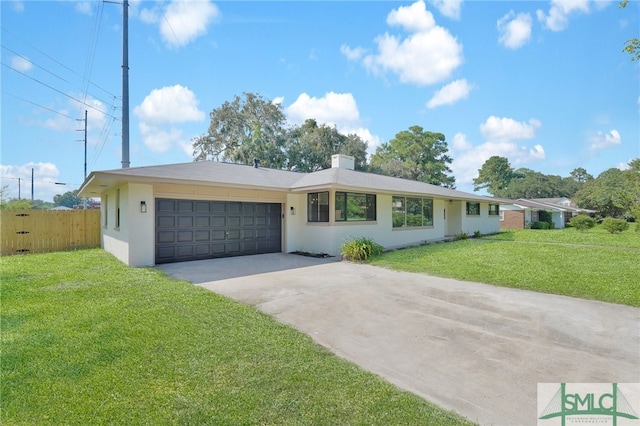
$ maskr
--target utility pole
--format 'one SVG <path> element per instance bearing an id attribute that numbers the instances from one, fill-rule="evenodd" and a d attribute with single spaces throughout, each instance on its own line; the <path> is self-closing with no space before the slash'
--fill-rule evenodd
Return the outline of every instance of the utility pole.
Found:
<path id="1" fill-rule="evenodd" d="M 87 110 L 85 110 L 84 120 L 81 119 L 77 121 L 84 121 L 84 129 L 80 129 L 76 131 L 84 131 L 84 179 L 86 179 L 87 173 L 87 129 L 88 125 Z M 87 208 L 87 198 L 83 199 L 83 209 Z"/>
<path id="2" fill-rule="evenodd" d="M 122 68 L 123 72 L 122 83 L 122 94 L 123 98 L 122 103 L 122 168 L 127 168 L 130 166 L 129 155 L 129 82 L 128 49 L 128 9 L 129 5 L 128 0 L 123 0 L 123 61 Z"/>
<path id="3" fill-rule="evenodd" d="M 122 69 L 122 161 L 121 159 L 122 168 L 128 168 L 130 164 L 129 157 L 129 82 L 128 49 L 128 10 L 129 4 L 128 0 L 123 0 L 123 46 Z M 116 1 L 102 0 L 107 3 L 121 4 Z"/>
<path id="4" fill-rule="evenodd" d="M 20 201 L 21 197 L 21 178 L 18 178 L 19 187 L 19 191 L 18 194 L 19 196 L 18 198 Z"/>
<path id="5" fill-rule="evenodd" d="M 31 172 L 31 200 L 34 201 L 34 168 L 32 168 Z"/>

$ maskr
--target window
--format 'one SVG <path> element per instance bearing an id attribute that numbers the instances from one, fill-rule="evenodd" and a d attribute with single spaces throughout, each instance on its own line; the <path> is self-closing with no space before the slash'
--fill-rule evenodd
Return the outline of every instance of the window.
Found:
<path id="1" fill-rule="evenodd" d="M 468 202 L 466 204 L 466 214 L 469 215 L 480 215 L 480 203 L 476 203 Z"/>
<path id="2" fill-rule="evenodd" d="M 335 221 L 376 221 L 376 196 L 373 194 L 367 194 L 336 192 L 335 197 Z"/>
<path id="3" fill-rule="evenodd" d="M 116 199 L 115 214 L 116 212 L 115 221 L 115 228 L 118 229 L 120 228 L 120 189 L 117 189 L 116 194 Z"/>
<path id="4" fill-rule="evenodd" d="M 307 204 L 308 222 L 329 222 L 329 192 L 317 192 L 315 193 L 308 193 Z"/>
<path id="5" fill-rule="evenodd" d="M 488 214 L 491 216 L 499 215 L 500 213 L 499 204 L 489 204 L 489 209 Z"/>
<path id="6" fill-rule="evenodd" d="M 104 200 L 103 212 L 104 216 L 104 225 L 102 225 L 106 228 L 108 225 L 108 195 L 106 194 L 105 193 Z"/>
<path id="7" fill-rule="evenodd" d="M 394 196 L 392 199 L 392 216 L 393 228 L 410 227 L 424 227 L 433 226 L 433 199 L 421 198 Z"/>
<path id="8" fill-rule="evenodd" d="M 504 211 L 500 210 L 499 213 L 500 217 L 500 221 L 504 221 Z"/>

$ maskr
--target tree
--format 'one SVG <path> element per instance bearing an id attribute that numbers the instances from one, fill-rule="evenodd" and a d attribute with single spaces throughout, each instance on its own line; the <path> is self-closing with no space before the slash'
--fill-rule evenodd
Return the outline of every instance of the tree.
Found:
<path id="1" fill-rule="evenodd" d="M 505 198 L 515 199 L 522 198 L 550 198 L 559 196 L 563 196 L 561 192 L 562 178 L 558 176 L 553 176 L 547 175 L 525 168 L 520 168 L 514 171 L 514 176 L 505 190 L 501 191 L 501 196 Z"/>
<path id="2" fill-rule="evenodd" d="M 570 173 L 570 177 L 575 181 L 579 183 L 584 183 L 588 181 L 593 179 L 593 176 L 588 173 L 584 168 L 580 167 L 575 169 Z"/>
<path id="3" fill-rule="evenodd" d="M 71 208 L 78 205 L 82 204 L 82 199 L 77 196 L 78 190 L 70 191 L 63 194 L 58 194 L 53 197 L 54 205 L 57 206 L 63 206 Z"/>
<path id="4" fill-rule="evenodd" d="M 451 174 L 449 165 L 453 160 L 447 155 L 448 149 L 444 134 L 424 130 L 419 126 L 412 126 L 407 130 L 397 133 L 394 139 L 379 146 L 371 157 L 370 168 L 373 172 L 391 176 L 400 177 L 455 189 L 455 179 Z"/>
<path id="5" fill-rule="evenodd" d="M 283 168 L 286 159 L 283 147 L 285 142 L 286 132 L 284 127 L 286 120 L 280 104 L 275 104 L 266 100 L 258 94 L 244 93 L 244 100 L 237 95 L 232 102 L 225 102 L 220 108 L 214 109 L 210 112 L 211 122 L 207 134 L 201 135 L 194 140 L 193 147 L 195 160 L 213 159 L 219 161 L 229 161 L 237 163 L 250 164 L 257 158 L 262 166 L 274 168 Z"/>
<path id="6" fill-rule="evenodd" d="M 300 172 L 311 172 L 331 167 L 331 155 L 336 154 L 343 154 L 353 156 L 355 160 L 355 170 L 366 170 L 366 143 L 356 135 L 343 135 L 338 132 L 335 126 L 331 127 L 325 124 L 318 126 L 315 119 L 309 119 L 301 126 L 289 130 L 285 149 L 287 157 L 287 168 L 295 168 Z"/>
<path id="7" fill-rule="evenodd" d="M 637 37 L 633 37 L 625 42 L 625 46 L 622 51 L 629 53 L 632 61 L 640 60 L 640 41 Z M 620 2 L 620 8 L 624 8 L 628 5 L 628 0 L 624 0 Z"/>
<path id="8" fill-rule="evenodd" d="M 478 191 L 479 189 L 486 188 L 488 193 L 494 196 L 501 196 L 502 191 L 506 190 L 510 182 L 514 176 L 514 171 L 511 167 L 507 158 L 499 156 L 492 156 L 483 164 L 482 168 L 478 170 L 478 177 L 473 180 L 474 186 L 474 191 Z"/>
<path id="9" fill-rule="evenodd" d="M 632 215 L 632 211 L 640 199 L 640 185 L 637 183 L 640 178 L 640 174 L 633 169 L 622 171 L 616 168 L 611 168 L 603 172 L 596 178 L 585 183 L 583 187 L 574 195 L 574 200 L 580 207 L 595 210 L 601 215 L 611 217 L 618 218 Z"/>

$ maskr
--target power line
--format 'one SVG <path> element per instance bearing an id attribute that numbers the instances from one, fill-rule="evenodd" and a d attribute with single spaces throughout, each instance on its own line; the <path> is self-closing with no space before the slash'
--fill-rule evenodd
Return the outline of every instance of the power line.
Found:
<path id="1" fill-rule="evenodd" d="M 13 71 L 18 73 L 32 80 L 49 88 L 54 91 L 75 101 L 85 106 L 101 113 L 107 116 L 111 116 L 111 115 L 99 109 L 94 106 L 80 100 L 54 87 L 39 80 L 4 63 L 1 64 Z"/>
<path id="2" fill-rule="evenodd" d="M 23 98 L 14 94 L 6 92 L 7 91 L 2 90 L 2 93 L 13 97 L 20 100 L 41 108 L 52 112 L 73 120 L 75 120 L 75 118 L 61 112 L 57 111 L 53 109 L 36 103 Z"/>
<path id="3" fill-rule="evenodd" d="M 84 79 L 84 77 L 75 71 L 53 57 L 45 52 L 26 41 L 10 31 L 2 27 L 2 31 L 3 31 L 9 34 L 27 45 L 56 63 L 72 73 L 77 76 Z M 89 84 L 103 91 L 111 97 L 116 98 L 117 96 L 113 94 L 106 89 L 94 83 L 89 81 Z"/>
<path id="4" fill-rule="evenodd" d="M 100 10 L 99 15 L 98 13 L 94 14 L 95 19 L 94 20 L 92 27 L 91 35 L 89 44 L 89 48 L 87 56 L 87 60 L 85 64 L 84 80 L 86 83 L 83 92 L 83 101 L 86 100 L 86 96 L 88 91 L 88 85 L 90 81 L 93 66 L 95 55 L 96 48 L 98 37 L 100 30 L 100 25 L 102 20 L 102 16 L 104 8 L 104 4 L 101 2 L 99 2 Z"/>
<path id="5" fill-rule="evenodd" d="M 9 48 L 2 44 L 2 47 L 15 55 L 28 61 L 32 64 L 48 73 L 49 74 L 68 84 L 72 85 L 74 84 L 64 78 L 53 72 L 41 65 L 37 63 L 15 51 Z M 105 100 L 101 99 L 94 95 L 91 95 L 93 98 L 98 100 L 103 103 L 111 106 L 111 104 Z M 85 91 L 85 95 L 83 100 L 87 101 L 86 100 L 86 88 Z M 117 97 L 114 95 L 111 96 L 115 99 Z M 18 70 L 13 69 L 17 72 Z M 79 86 L 78 89 L 83 90 L 79 88 Z"/>

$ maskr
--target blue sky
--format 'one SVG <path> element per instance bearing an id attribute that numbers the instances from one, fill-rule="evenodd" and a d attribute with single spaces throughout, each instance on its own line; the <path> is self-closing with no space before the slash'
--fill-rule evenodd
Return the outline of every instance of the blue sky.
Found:
<path id="1" fill-rule="evenodd" d="M 525 167 L 547 174 L 566 176 L 578 166 L 595 176 L 608 168 L 621 167 L 640 154 L 640 63 L 621 51 L 625 41 L 640 34 L 640 3 L 633 1 L 623 10 L 617 1 L 479 1 L 439 0 L 411 2 L 220 1 L 184 1 L 130 1 L 129 21 L 130 113 L 130 159 L 132 167 L 191 161 L 191 140 L 207 131 L 210 111 L 244 92 L 257 93 L 282 105 L 290 124 L 301 124 L 307 117 L 335 126 L 343 133 L 356 133 L 368 142 L 369 152 L 413 125 L 445 134 L 458 189 L 471 192 L 478 168 L 492 155 L 506 156 L 514 168 Z M 122 6 L 101 1 L 4 1 L 0 3 L 2 28 L 1 176 L 9 196 L 17 197 L 19 177 L 22 198 L 31 198 L 31 169 L 34 173 L 35 198 L 52 201 L 53 195 L 80 187 L 84 176 L 83 112 L 87 109 L 87 172 L 121 167 Z"/>

